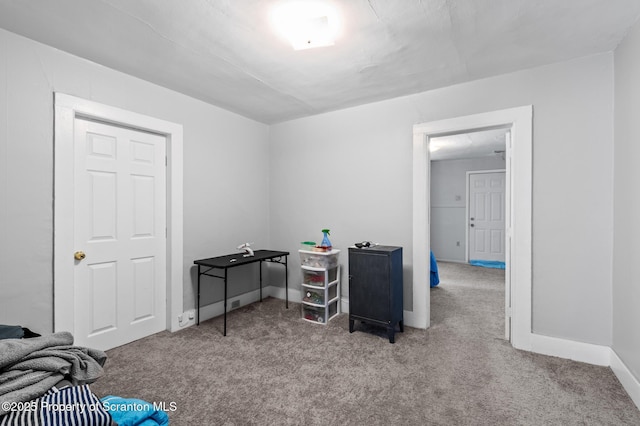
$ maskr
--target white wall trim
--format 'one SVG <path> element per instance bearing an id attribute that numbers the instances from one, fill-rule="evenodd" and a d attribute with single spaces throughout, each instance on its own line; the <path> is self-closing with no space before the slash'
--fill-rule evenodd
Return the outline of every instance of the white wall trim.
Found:
<path id="1" fill-rule="evenodd" d="M 285 300 L 285 288 L 283 287 L 273 285 L 263 286 L 263 296 L 265 297 L 269 296 L 280 299 Z M 302 293 L 301 289 L 292 288 L 289 285 L 288 292 L 288 298 L 289 302 L 298 303 L 302 303 Z M 255 300 L 259 300 L 259 298 Z"/>
<path id="2" fill-rule="evenodd" d="M 463 265 L 469 263 L 458 259 L 453 259 L 441 258 L 437 258 L 438 262 L 446 262 L 451 263 L 462 264 Z"/>
<path id="3" fill-rule="evenodd" d="M 232 297 L 228 297 L 227 304 L 227 313 L 244 306 L 254 303 L 259 302 L 260 298 L 260 290 L 256 289 L 248 292 L 237 295 Z M 224 300 L 205 305 L 200 307 L 200 320 L 201 322 L 224 314 Z M 270 285 L 262 287 L 263 296 L 263 300 L 270 296 L 281 300 L 284 305 L 285 301 L 285 291 L 284 287 Z M 296 303 L 300 304 L 302 300 L 300 290 L 290 288 L 288 293 L 290 302 L 289 309 L 299 310 L 299 307 L 290 305 Z M 231 309 L 231 303 L 237 300 L 241 301 L 237 308 Z"/>
<path id="4" fill-rule="evenodd" d="M 606 366 L 610 366 L 610 358 L 611 348 L 607 346 L 586 343 L 553 337 L 536 334 L 532 334 L 531 339 L 531 351 L 537 353 L 586 363 L 595 365 Z"/>
<path id="5" fill-rule="evenodd" d="M 346 297 L 342 296 L 340 300 L 341 306 L 341 313 L 346 313 L 347 315 L 350 311 L 349 310 L 349 299 Z"/>
<path id="6" fill-rule="evenodd" d="M 260 291 L 258 289 L 227 298 L 227 313 L 239 308 L 259 301 L 260 299 Z M 200 322 L 205 321 L 220 316 L 224 314 L 224 301 L 223 300 L 206 305 L 200 306 Z M 272 287 L 267 286 L 263 288 L 263 300 L 267 297 L 271 296 Z M 232 302 L 238 300 L 240 301 L 238 308 L 231 309 Z M 283 302 L 284 304 L 284 297 Z"/>
<path id="7" fill-rule="evenodd" d="M 506 146 L 506 156 L 512 162 L 507 165 L 507 171 L 514 170 L 507 175 L 511 196 L 508 202 L 510 212 L 506 226 L 508 238 L 507 279 L 511 286 L 511 310 L 512 314 L 511 343 L 515 348 L 531 351 L 532 319 L 532 133 L 533 106 L 524 106 L 502 110 L 414 125 L 413 132 L 413 313 L 406 325 L 422 328 L 430 326 L 429 266 L 427 261 L 429 250 L 429 153 L 428 146 L 430 138 L 469 131 L 503 127 L 511 127 L 511 143 Z"/>
<path id="8" fill-rule="evenodd" d="M 77 116 L 93 119 L 164 135 L 167 140 L 167 287 L 167 330 L 174 331 L 180 329 L 178 318 L 183 308 L 183 132 L 182 125 L 61 93 L 54 93 L 54 144 L 55 148 L 54 161 L 54 331 L 73 330 L 74 314 L 73 262 L 69 260 L 73 251 L 73 200 L 64 198 L 63 186 L 73 182 L 73 143 L 74 121 Z"/>
<path id="9" fill-rule="evenodd" d="M 640 382 L 627 367 L 614 350 L 607 346 L 592 344 L 535 334 L 531 335 L 531 351 L 537 353 L 544 355 L 557 357 L 595 365 L 610 367 L 612 371 L 618 379 L 636 406 L 640 409 Z"/>
<path id="10" fill-rule="evenodd" d="M 638 408 L 640 410 L 640 381 L 631 372 L 613 349 L 611 349 L 610 367 L 630 397 Z"/>
<path id="11" fill-rule="evenodd" d="M 413 226 L 412 230 L 413 240 L 413 307 L 412 311 L 404 313 L 404 325 L 420 328 L 428 328 L 430 324 L 430 264 L 427 260 L 429 256 L 430 226 L 430 199 L 429 195 L 430 181 L 430 160 L 428 146 L 428 134 L 430 129 L 424 125 L 415 125 L 413 131 Z"/>

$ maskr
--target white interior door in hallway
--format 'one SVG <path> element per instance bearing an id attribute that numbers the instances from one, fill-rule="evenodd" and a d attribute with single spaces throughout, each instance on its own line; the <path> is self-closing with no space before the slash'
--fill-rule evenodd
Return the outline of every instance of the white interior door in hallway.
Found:
<path id="1" fill-rule="evenodd" d="M 468 172 L 468 233 L 469 237 L 468 260 L 505 261 L 505 171 L 501 171 L 488 171 Z"/>
<path id="2" fill-rule="evenodd" d="M 74 236 L 75 257 L 74 272 L 74 335 L 77 343 L 106 350 L 166 329 L 166 138 L 162 136 L 108 124 L 76 118 L 74 125 Z"/>

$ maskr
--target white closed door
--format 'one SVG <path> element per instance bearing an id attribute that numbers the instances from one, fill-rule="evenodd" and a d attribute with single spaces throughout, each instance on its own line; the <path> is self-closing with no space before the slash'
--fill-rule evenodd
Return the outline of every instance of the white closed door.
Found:
<path id="1" fill-rule="evenodd" d="M 166 140 L 163 136 L 76 118 L 74 128 L 74 242 L 75 246 L 74 283 L 74 337 L 77 344 L 106 350 L 166 329 Z"/>
<path id="2" fill-rule="evenodd" d="M 468 172 L 469 201 L 468 216 L 469 242 L 469 260 L 505 261 L 505 171 L 494 171 L 490 172 Z"/>

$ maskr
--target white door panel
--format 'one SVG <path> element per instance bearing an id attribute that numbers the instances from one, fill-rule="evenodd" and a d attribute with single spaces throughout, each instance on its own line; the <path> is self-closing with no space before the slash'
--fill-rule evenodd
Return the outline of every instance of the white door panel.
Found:
<path id="1" fill-rule="evenodd" d="M 161 136 L 76 118 L 74 131 L 75 145 L 74 239 L 76 249 L 86 253 L 86 258 L 76 262 L 74 276 L 75 298 L 75 331 L 76 341 L 88 346 L 105 349 L 121 345 L 166 328 L 166 235 L 166 204 L 165 161 L 166 139 Z"/>
<path id="2" fill-rule="evenodd" d="M 505 261 L 505 220 L 504 216 L 505 208 L 505 171 L 493 171 L 491 172 L 470 172 L 468 185 L 469 189 L 469 260 Z"/>

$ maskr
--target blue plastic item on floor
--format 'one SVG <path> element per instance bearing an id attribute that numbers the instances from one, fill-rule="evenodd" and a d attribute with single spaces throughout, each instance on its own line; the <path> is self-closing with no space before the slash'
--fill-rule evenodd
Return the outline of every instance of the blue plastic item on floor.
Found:
<path id="1" fill-rule="evenodd" d="M 435 287 L 440 283 L 438 269 L 436 259 L 432 251 L 431 250 L 430 257 L 430 287 Z"/>
<path id="2" fill-rule="evenodd" d="M 131 398 L 125 398 L 109 395 L 100 400 L 115 422 L 121 426 L 169 426 L 169 419 L 167 413 L 153 404 L 142 400 Z"/>
<path id="3" fill-rule="evenodd" d="M 488 268 L 501 269 L 505 269 L 505 262 L 499 261 L 477 260 L 469 260 L 471 261 L 469 263 L 473 266 L 479 266 Z"/>

